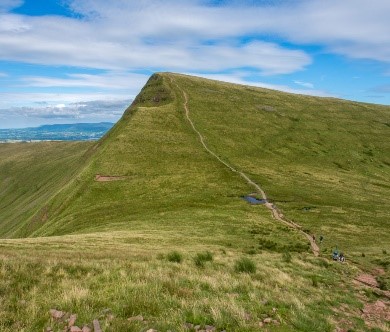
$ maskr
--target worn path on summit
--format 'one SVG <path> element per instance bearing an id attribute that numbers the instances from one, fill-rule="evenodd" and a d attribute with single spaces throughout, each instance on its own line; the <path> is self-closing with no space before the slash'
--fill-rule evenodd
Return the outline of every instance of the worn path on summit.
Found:
<path id="1" fill-rule="evenodd" d="M 241 171 L 239 171 L 222 159 L 214 152 L 208 147 L 202 135 L 197 129 L 190 117 L 190 113 L 188 104 L 189 98 L 186 92 L 175 82 L 175 84 L 184 96 L 184 101 L 183 105 L 185 110 L 185 115 L 193 130 L 198 136 L 202 145 L 207 152 L 233 172 L 239 174 L 249 185 L 253 186 L 256 190 L 266 202 L 264 205 L 271 211 L 273 218 L 283 223 L 292 228 L 296 229 L 306 237 L 310 243 L 312 252 L 315 256 L 319 256 L 319 248 L 315 241 L 310 234 L 304 232 L 301 226 L 292 221 L 287 219 L 277 208 L 275 205 L 269 202 L 265 192 L 259 185 L 249 178 L 246 174 Z M 173 84 L 173 80 L 171 77 L 171 81 Z"/>

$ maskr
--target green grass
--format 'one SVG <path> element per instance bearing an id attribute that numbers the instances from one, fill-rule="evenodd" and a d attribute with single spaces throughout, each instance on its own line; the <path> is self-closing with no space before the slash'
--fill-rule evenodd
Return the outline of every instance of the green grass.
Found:
<path id="1" fill-rule="evenodd" d="M 236 272 L 243 273 L 255 273 L 256 271 L 256 264 L 250 259 L 246 257 L 242 257 L 235 262 L 235 264 L 234 268 Z"/>
<path id="2" fill-rule="evenodd" d="M 315 234 L 323 234 L 327 246 L 337 244 L 351 250 L 361 248 L 361 232 L 371 230 L 365 233 L 364 244 L 390 243 L 388 228 L 389 211 L 383 207 L 389 204 L 390 174 L 390 152 L 389 129 L 390 107 L 357 103 L 329 98 L 320 98 L 288 94 L 267 90 L 189 78 L 181 76 L 174 79 L 189 93 L 191 115 L 196 125 L 204 135 L 210 148 L 233 165 L 247 173 L 253 179 L 260 183 L 273 201 L 292 219 L 296 220 Z M 264 110 L 265 106 L 272 106 L 272 111 Z M 303 207 L 309 207 L 308 212 Z"/>
<path id="3" fill-rule="evenodd" d="M 323 331 L 322 326 L 328 326 L 329 307 L 341 301 L 349 301 L 352 308 L 359 308 L 359 304 L 351 291 L 351 286 L 346 282 L 341 290 L 339 274 L 350 273 L 348 266 L 337 264 L 327 268 L 318 265 L 310 254 L 292 254 L 294 264 L 285 265 L 280 254 L 266 252 L 250 257 L 258 268 L 250 273 L 237 273 L 235 268 L 236 260 L 243 256 L 240 250 L 217 245 L 207 245 L 214 259 L 201 270 L 189 259 L 183 259 L 180 265 L 160 258 L 160 254 L 168 255 L 173 251 L 181 251 L 189 257 L 205 251 L 205 245 L 195 241 L 183 245 L 177 242 L 179 235 L 168 238 L 130 232 L 118 232 L 100 233 L 20 240 L 2 240 L 0 259 L 0 300 L 2 304 L 0 312 L 0 330 L 5 332 L 12 331 L 38 331 L 50 326 L 56 331 L 63 331 L 62 324 L 51 321 L 48 311 L 53 308 L 79 315 L 76 322 L 79 326 L 98 318 L 105 331 L 139 331 L 154 328 L 160 331 L 172 330 L 185 332 L 184 323 L 215 325 L 218 330 L 241 331 L 256 331 L 259 322 L 268 316 L 281 322 L 281 326 L 273 325 L 271 331 L 293 331 L 301 331 L 301 325 L 312 331 Z M 142 315 L 147 322 L 129 322 L 127 318 Z M 314 273 L 320 277 L 317 287 L 312 287 L 311 278 Z M 357 319 L 357 326 L 362 323 Z"/>
<path id="4" fill-rule="evenodd" d="M 173 251 L 167 254 L 167 259 L 169 262 L 180 263 L 182 262 L 183 258 L 182 254 L 181 254 L 177 251 Z"/>
<path id="5" fill-rule="evenodd" d="M 206 252 L 197 253 L 195 257 L 193 259 L 196 266 L 202 268 L 205 266 L 205 263 L 214 261 L 213 260 L 213 256 L 211 252 L 209 251 L 204 251 Z"/>
<path id="6" fill-rule="evenodd" d="M 86 142 L 43 142 L 39 143 L 0 144 L 0 235 L 4 237 L 21 236 L 31 233 L 27 226 L 23 232 L 19 230 L 26 225 L 26 220 L 30 219 L 32 224 L 36 223 L 38 219 L 46 219 L 46 210 L 41 208 L 48 200 L 65 186 L 75 175 L 88 158 L 88 150 L 94 143 Z"/>
<path id="7" fill-rule="evenodd" d="M 192 120 L 205 137 L 209 147 L 226 161 L 243 171 L 263 187 L 272 201 L 291 219 L 296 221 L 311 233 L 325 236 L 321 246 L 329 251 L 332 247 L 337 246 L 346 253 L 348 258 L 365 265 L 360 253 L 364 251 L 368 260 L 372 261 L 382 255 L 383 250 L 388 251 L 390 241 L 389 222 L 390 218 L 389 205 L 390 173 L 390 144 L 389 138 L 390 107 L 365 104 L 330 98 L 321 98 L 289 94 L 268 90 L 222 83 L 183 76 L 175 76 L 175 80 L 188 94 Z M 278 248 L 276 241 L 263 241 L 263 248 Z"/>
<path id="8" fill-rule="evenodd" d="M 260 321 L 270 316 L 281 324 L 268 326 L 269 331 L 333 331 L 336 326 L 359 331 L 369 330 L 359 314 L 365 300 L 351 280 L 362 270 L 383 269 L 380 285 L 387 288 L 389 277 L 389 229 L 390 147 L 389 138 L 390 108 L 335 99 L 303 96 L 171 74 L 159 74 L 152 77 L 123 117 L 99 143 L 62 143 L 43 152 L 37 144 L 32 151 L 15 146 L 0 146 L 11 162 L 0 161 L 2 203 L 0 233 L 4 237 L 31 237 L 26 239 L 0 239 L 0 270 L 2 283 L 0 287 L 0 331 L 38 331 L 50 325 L 56 330 L 64 328 L 49 319 L 48 310 L 54 308 L 79 314 L 80 324 L 100 318 L 105 331 L 143 331 L 148 329 L 184 331 L 184 323 L 216 326 L 218 330 L 237 331 L 256 331 Z M 275 221 L 264 207 L 250 205 L 240 198 L 254 191 L 238 174 L 232 172 L 204 150 L 185 117 L 182 89 L 188 94 L 191 118 L 211 149 L 223 159 L 261 185 L 269 197 L 285 214 L 311 233 L 324 236 L 320 258 L 314 258 L 306 240 L 300 233 Z M 347 265 L 330 262 L 331 250 L 336 246 L 346 254 Z M 96 175 L 120 177 L 118 181 L 96 182 Z M 147 322 L 129 322 L 127 318 L 142 314 Z M 384 331 L 390 331 L 388 324 L 380 322 L 375 326 Z M 44 183 L 44 187 L 34 196 L 34 185 Z M 25 201 L 33 197 L 32 206 L 24 211 Z M 12 180 L 15 186 L 5 189 Z M 114 317 L 106 315 L 108 308 Z"/>

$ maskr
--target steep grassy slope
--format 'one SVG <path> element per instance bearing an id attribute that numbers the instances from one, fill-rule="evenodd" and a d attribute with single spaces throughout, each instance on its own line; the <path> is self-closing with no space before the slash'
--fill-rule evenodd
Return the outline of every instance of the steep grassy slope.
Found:
<path id="1" fill-rule="evenodd" d="M 19 229 L 26 225 L 26 220 L 32 217 L 35 213 L 73 177 L 87 158 L 83 156 L 92 144 L 88 142 L 80 143 L 67 143 L 51 142 L 45 143 L 36 143 L 0 144 L 0 236 L 5 237 L 11 237 L 17 235 Z M 40 217 L 45 218 L 44 210 L 43 209 Z M 30 223 L 34 223 L 36 219 L 32 218 Z"/>
<path id="2" fill-rule="evenodd" d="M 59 194 L 53 202 L 45 208 L 47 218 L 28 226 L 37 228 L 33 236 L 52 235 L 113 230 L 139 230 L 151 232 L 168 232 L 170 238 L 173 229 L 177 234 L 176 241 L 187 242 L 189 237 L 207 239 L 212 243 L 230 243 L 229 234 L 240 234 L 244 242 L 250 235 L 248 231 L 255 221 L 261 220 L 273 227 L 267 211 L 255 210 L 239 197 L 254 190 L 238 176 L 219 163 L 202 148 L 184 116 L 180 95 L 172 89 L 170 81 L 161 76 L 152 77 L 131 108 L 127 110 L 123 118 L 102 142 L 89 163 L 73 183 Z M 308 246 L 297 232 L 290 232 L 282 239 L 276 232 L 270 238 L 280 252 L 286 247 L 297 251 L 307 250 Z M 96 181 L 96 175 L 109 176 L 115 181 Z M 241 240 L 235 239 L 236 245 L 240 246 Z"/>
<path id="3" fill-rule="evenodd" d="M 28 222 L 19 229 L 17 235 L 28 235 L 36 238 L 0 240 L 0 331 L 36 331 L 50 326 L 56 331 L 63 330 L 64 323 L 51 320 L 47 312 L 51 308 L 77 313 L 79 326 L 99 317 L 105 331 L 144 331 L 153 328 L 163 331 L 188 331 L 186 323 L 215 326 L 218 331 L 257 331 L 266 317 L 275 320 L 265 328 L 270 331 L 390 331 L 390 326 L 381 315 L 370 317 L 361 314 L 364 305 L 378 300 L 378 291 L 369 289 L 357 291 L 353 278 L 363 271 L 374 273 L 381 266 L 381 285 L 384 289 L 389 279 L 389 174 L 389 107 L 361 104 L 339 100 L 300 96 L 172 74 L 159 74 L 152 77 L 120 121 L 99 143 L 76 176 Z M 302 234 L 272 219 L 269 211 L 262 206 L 251 206 L 239 197 L 254 191 L 238 174 L 230 170 L 204 149 L 185 116 L 184 93 L 188 96 L 189 115 L 208 146 L 222 159 L 260 184 L 275 204 L 290 218 L 301 224 L 312 233 L 325 235 L 321 257 L 315 258 Z M 347 265 L 329 261 L 330 249 L 336 244 L 347 253 Z M 127 319 L 142 314 L 146 322 Z"/>

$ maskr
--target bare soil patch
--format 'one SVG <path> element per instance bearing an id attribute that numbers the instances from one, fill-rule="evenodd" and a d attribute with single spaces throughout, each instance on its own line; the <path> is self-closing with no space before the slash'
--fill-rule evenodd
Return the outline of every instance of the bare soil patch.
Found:
<path id="1" fill-rule="evenodd" d="M 355 280 L 368 286 L 378 288 L 379 286 L 379 285 L 376 279 L 373 275 L 367 274 L 360 274 Z"/>
<path id="2" fill-rule="evenodd" d="M 126 176 L 106 176 L 98 174 L 95 177 L 95 181 L 99 182 L 103 182 L 118 181 L 123 180 L 127 178 Z"/>
<path id="3" fill-rule="evenodd" d="M 362 301 L 363 305 L 360 315 L 363 320 L 368 327 L 373 328 L 383 328 L 390 320 L 390 292 L 378 289 L 379 285 L 374 275 L 379 275 L 384 272 L 382 269 L 378 268 L 372 271 L 372 274 L 367 273 L 362 273 L 357 277 L 352 280 L 355 286 L 359 291 L 358 298 Z M 364 288 L 369 288 L 379 298 L 374 302 L 367 297 L 362 290 Z M 386 328 L 385 331 L 389 331 Z"/>
<path id="4" fill-rule="evenodd" d="M 386 302 L 387 304 L 389 299 L 390 301 L 390 291 L 380 289 L 379 284 L 374 275 L 366 273 L 362 273 L 364 274 L 361 274 L 357 277 L 353 279 L 353 281 L 354 285 L 358 288 L 366 287 L 370 288 L 373 293 L 380 297 L 387 299 Z M 384 271 L 381 269 L 376 269 L 372 271 L 379 276 Z"/>
<path id="5" fill-rule="evenodd" d="M 379 322 L 390 322 L 390 311 L 389 302 L 384 300 L 377 300 L 376 302 L 372 303 L 365 303 L 364 307 L 362 310 L 362 317 L 367 325 L 373 327 L 377 326 L 378 321 Z"/>

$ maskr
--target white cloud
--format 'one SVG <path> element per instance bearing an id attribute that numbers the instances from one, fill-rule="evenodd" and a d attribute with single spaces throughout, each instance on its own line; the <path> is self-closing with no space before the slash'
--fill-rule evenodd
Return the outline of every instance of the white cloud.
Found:
<path id="1" fill-rule="evenodd" d="M 26 76 L 22 78 L 23 85 L 31 87 L 57 87 L 64 88 L 75 87 L 84 88 L 82 87 L 107 89 L 111 90 L 118 89 L 124 89 L 133 93 L 137 92 L 141 86 L 145 84 L 150 75 L 121 72 L 108 72 L 103 74 L 81 74 L 77 73 L 67 74 L 65 78 L 37 76 Z"/>
<path id="2" fill-rule="evenodd" d="M 300 44 L 313 44 L 323 46 L 327 51 L 344 55 L 352 58 L 369 59 L 390 62 L 390 40 L 386 32 L 390 30 L 390 21 L 387 16 L 390 11 L 390 1 L 384 0 L 369 1 L 365 0 L 329 0 L 325 1 L 319 0 L 302 0 L 291 6 L 276 8 L 273 11 L 276 24 L 270 24 L 267 29 L 291 41 Z"/>
<path id="3" fill-rule="evenodd" d="M 5 36 L 9 34 L 17 36 L 23 33 L 27 33 L 32 27 L 31 25 L 27 23 L 27 20 L 23 17 L 18 15 L 4 14 L 0 14 L 0 34 L 1 36 Z"/>
<path id="4" fill-rule="evenodd" d="M 0 93 L 0 109 L 9 109 L 17 107 L 32 107 L 35 105 L 51 106 L 59 104 L 66 104 L 77 103 L 81 101 L 88 101 L 103 100 L 112 101 L 133 99 L 139 91 L 134 91 L 134 94 L 122 92 L 122 93 L 114 92 L 116 93 L 41 93 L 43 92 L 35 93 Z"/>
<path id="5" fill-rule="evenodd" d="M 314 87 L 314 85 L 312 83 L 306 82 L 295 80 L 294 79 L 294 83 L 298 85 L 302 86 L 306 88 L 313 89 Z"/>
<path id="6" fill-rule="evenodd" d="M 288 86 L 284 85 L 271 84 L 258 81 L 252 81 L 248 82 L 245 78 L 245 74 L 238 72 L 239 73 L 227 74 L 198 74 L 188 73 L 188 75 L 193 75 L 210 79 L 238 84 L 258 87 L 275 90 L 291 93 L 298 94 L 308 95 L 312 96 L 329 97 L 338 97 L 335 95 L 329 93 L 325 91 L 312 89 L 313 90 L 301 89 L 295 89 Z"/>
<path id="7" fill-rule="evenodd" d="M 82 19 L 49 16 L 41 17 L 33 17 L 5 14 L 0 17 L 0 59 L 12 60 L 49 65 L 66 65 L 119 70 L 139 68 L 163 69 L 172 71 L 195 70 L 223 70 L 227 68 L 250 67 L 266 74 L 277 74 L 290 73 L 302 69 L 312 61 L 304 51 L 282 47 L 272 42 L 256 41 L 240 43 L 240 34 L 246 31 L 248 23 L 243 17 L 235 18 L 235 11 L 231 8 L 222 9 L 205 7 L 193 2 L 182 4 L 176 2 L 146 1 L 141 4 L 117 0 L 110 3 L 99 1 L 79 1 L 72 3 L 75 8 L 88 18 Z M 251 13 L 247 9 L 243 9 L 244 13 Z"/>
<path id="8" fill-rule="evenodd" d="M 38 126 L 44 124 L 49 124 L 87 122 L 116 122 L 122 115 L 124 111 L 132 101 L 128 99 L 122 100 L 97 100 L 64 104 L 53 105 L 43 102 L 34 106 L 15 107 L 4 109 L 0 109 L 0 128 L 20 128 Z"/>
<path id="9" fill-rule="evenodd" d="M 0 109 L 0 118 L 7 118 L 11 113 L 13 117 L 33 118 L 50 119 L 54 120 L 73 119 L 81 120 L 93 118 L 95 121 L 99 119 L 104 120 L 110 120 L 114 121 L 118 120 L 125 110 L 130 104 L 132 100 L 95 100 L 93 101 L 89 101 L 65 104 L 49 105 L 30 107 L 32 106 L 19 107 L 15 107 L 8 109 Z"/>
<path id="10" fill-rule="evenodd" d="M 314 43 L 329 51 L 355 58 L 364 58 L 390 62 L 390 39 L 386 32 L 390 30 L 388 15 L 390 11 L 390 0 L 378 0 L 371 2 L 364 0 L 306 0 L 273 2 L 229 3 L 222 6 L 207 6 L 199 1 L 149 0 L 140 2 L 120 0 L 81 0 L 69 1 L 71 8 L 84 17 L 83 19 L 52 16 L 32 17 L 2 13 L 0 20 L 0 59 L 52 65 L 64 65 L 123 70 L 148 67 L 153 70 L 192 71 L 221 71 L 231 68 L 250 67 L 265 74 L 283 74 L 300 70 L 312 62 L 304 51 L 281 46 L 271 42 L 261 41 L 263 35 L 279 36 L 298 45 Z M 242 43 L 241 38 L 247 34 L 258 37 L 248 43 Z M 18 1 L 8 1 L 3 8 L 7 8 Z"/>
<path id="11" fill-rule="evenodd" d="M 1 0 L 0 3 L 0 13 L 3 12 L 9 11 L 11 9 L 16 8 L 22 5 L 24 1 L 20 0 Z"/>
<path id="12" fill-rule="evenodd" d="M 266 34 L 276 34 L 298 44 L 313 43 L 320 45 L 331 51 L 355 58 L 365 58 L 390 62 L 390 40 L 387 33 L 390 29 L 390 21 L 387 16 L 390 11 L 390 1 L 386 0 L 369 1 L 365 0 L 315 0 L 244 2 L 233 2 L 220 6 L 204 6 L 199 0 L 178 2 L 173 0 L 161 1 L 144 1 L 140 4 L 122 0 L 111 1 L 99 0 L 80 0 L 72 1 L 74 9 L 86 15 L 93 13 L 93 18 L 97 17 L 111 27 L 109 34 L 114 39 L 121 36 L 120 26 L 123 24 L 130 25 L 134 36 L 140 36 L 154 40 L 198 40 L 237 37 L 249 34 L 261 35 Z"/>

